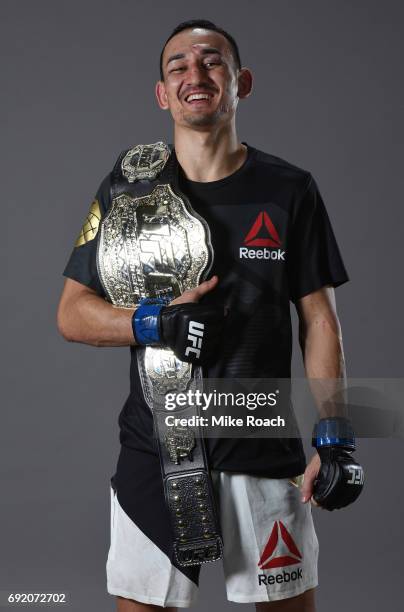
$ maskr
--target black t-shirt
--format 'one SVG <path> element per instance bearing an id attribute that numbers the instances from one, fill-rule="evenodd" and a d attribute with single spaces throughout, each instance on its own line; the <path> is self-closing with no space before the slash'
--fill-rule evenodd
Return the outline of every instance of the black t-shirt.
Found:
<path id="1" fill-rule="evenodd" d="M 277 157 L 267 154 L 247 145 L 248 151 L 246 161 L 235 173 L 221 180 L 203 183 L 188 180 L 180 168 L 178 180 L 179 190 L 187 196 L 192 206 L 208 223 L 214 254 L 213 266 L 210 275 L 218 274 L 219 286 L 203 299 L 225 305 L 228 311 L 220 355 L 212 366 L 204 369 L 204 378 L 290 378 L 292 339 L 290 303 L 326 285 L 337 287 L 348 280 L 347 275 L 321 195 L 311 174 Z M 304 471 L 305 461 L 301 440 L 297 438 L 226 438 L 206 440 L 209 463 L 212 468 L 281 478 L 297 475 Z M 100 185 L 85 224 L 87 243 L 82 232 L 63 274 L 90 287 L 105 297 L 97 272 L 96 257 L 98 219 L 104 216 L 110 204 L 110 175 Z M 138 373 L 135 347 L 131 347 L 130 394 L 119 416 L 121 445 L 155 454 L 152 413 L 144 400 Z"/>

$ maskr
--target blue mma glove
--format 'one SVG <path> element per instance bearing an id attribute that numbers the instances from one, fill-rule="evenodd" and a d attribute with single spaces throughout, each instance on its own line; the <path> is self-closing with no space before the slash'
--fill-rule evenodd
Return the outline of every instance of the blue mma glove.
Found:
<path id="1" fill-rule="evenodd" d="M 132 326 L 135 339 L 138 345 L 169 347 L 181 361 L 202 365 L 214 361 L 220 347 L 220 341 L 224 326 L 225 318 L 223 307 L 193 303 L 188 303 L 173 305 L 167 305 L 167 301 L 163 298 L 146 298 L 141 300 L 132 317 Z"/>
<path id="2" fill-rule="evenodd" d="M 350 421 L 342 417 L 322 418 L 314 428 L 312 444 L 316 448 L 321 460 L 321 466 L 314 484 L 313 497 L 314 501 L 322 507 L 330 511 L 347 506 L 355 501 L 361 493 L 364 483 L 364 471 L 360 464 L 353 459 L 352 452 L 356 449 L 354 433 Z"/>

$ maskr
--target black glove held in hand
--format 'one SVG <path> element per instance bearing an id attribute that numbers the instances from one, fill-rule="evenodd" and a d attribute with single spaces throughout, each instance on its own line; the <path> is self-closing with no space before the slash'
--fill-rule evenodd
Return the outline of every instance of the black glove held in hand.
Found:
<path id="1" fill-rule="evenodd" d="M 314 487 L 313 499 L 322 507 L 328 510 L 338 509 L 346 506 L 354 502 L 360 494 L 363 488 L 363 470 L 360 464 L 352 457 L 351 452 L 335 447 L 317 449 L 321 459 L 321 466 Z"/>
<path id="2" fill-rule="evenodd" d="M 322 507 L 328 510 L 340 509 L 354 502 L 362 491 L 364 482 L 364 474 L 363 469 L 359 463 L 353 459 L 352 454 L 356 447 L 353 430 L 349 420 L 341 417 L 322 418 L 317 425 L 313 433 L 313 445 L 318 451 L 321 461 L 321 466 L 316 480 L 314 484 L 313 497 L 314 501 Z"/>
<path id="3" fill-rule="evenodd" d="M 185 303 L 176 305 L 163 307 L 160 312 L 159 319 L 160 338 L 163 344 L 170 348 L 181 361 L 193 363 L 197 365 L 205 364 L 214 360 L 220 350 L 220 342 L 225 320 L 223 307 L 193 303 Z"/>

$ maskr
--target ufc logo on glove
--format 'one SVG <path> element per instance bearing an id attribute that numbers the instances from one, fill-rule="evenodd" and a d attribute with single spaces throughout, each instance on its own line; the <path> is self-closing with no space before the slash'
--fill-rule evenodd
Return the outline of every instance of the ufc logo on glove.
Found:
<path id="1" fill-rule="evenodd" d="M 347 484 L 362 485 L 364 484 L 364 472 L 361 466 L 351 466 L 347 469 L 351 475 L 351 479 L 347 480 Z"/>
<path id="2" fill-rule="evenodd" d="M 204 324 L 194 321 L 190 321 L 188 331 L 188 340 L 190 340 L 193 345 L 186 348 L 185 355 L 188 357 L 193 352 L 198 360 L 200 357 L 200 350 L 202 346 L 202 340 L 204 332 Z"/>

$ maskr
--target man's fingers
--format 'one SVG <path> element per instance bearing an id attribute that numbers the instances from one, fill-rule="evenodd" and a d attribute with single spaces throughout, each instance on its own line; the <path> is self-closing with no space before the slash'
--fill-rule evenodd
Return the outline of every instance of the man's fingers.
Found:
<path id="1" fill-rule="evenodd" d="M 205 294 L 209 292 L 217 286 L 218 280 L 218 278 L 215 274 L 212 278 L 203 282 L 197 287 L 194 289 L 196 301 L 199 301 Z"/>
<path id="2" fill-rule="evenodd" d="M 317 475 L 315 471 L 310 470 L 306 472 L 304 476 L 304 481 L 301 490 L 301 501 L 306 504 L 310 499 L 312 497 L 314 481 Z"/>
<path id="3" fill-rule="evenodd" d="M 301 502 L 306 503 L 311 499 L 312 493 L 313 495 L 314 482 L 319 472 L 321 461 L 318 453 L 315 453 L 306 468 L 304 475 L 304 479 L 303 484 L 301 488 Z"/>
<path id="4" fill-rule="evenodd" d="M 181 298 L 183 302 L 198 302 L 206 294 L 216 287 L 218 282 L 218 278 L 215 274 L 211 279 L 204 281 L 194 289 L 187 291 L 182 294 Z"/>
<path id="5" fill-rule="evenodd" d="M 198 302 L 204 295 L 216 287 L 218 283 L 219 278 L 215 275 L 210 279 L 203 282 L 194 289 L 188 290 L 183 293 L 183 294 L 171 302 L 172 305 L 178 304 L 189 303 L 194 303 Z"/>

